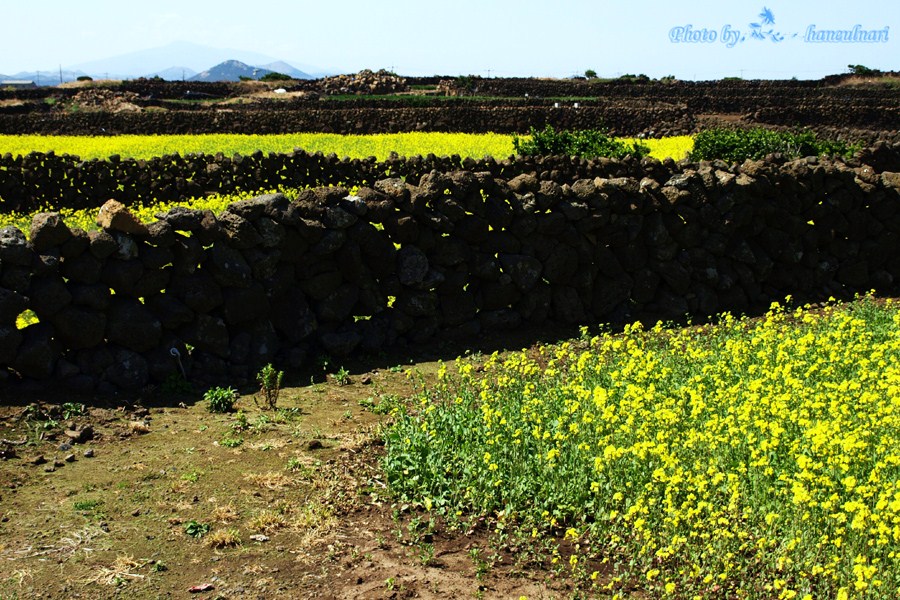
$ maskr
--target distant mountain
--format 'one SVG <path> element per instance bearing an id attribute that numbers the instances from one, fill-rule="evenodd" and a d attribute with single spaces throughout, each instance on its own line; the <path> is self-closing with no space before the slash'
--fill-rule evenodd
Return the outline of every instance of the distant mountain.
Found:
<path id="1" fill-rule="evenodd" d="M 273 72 L 269 70 L 257 67 L 253 67 L 236 60 L 228 60 L 217 65 L 190 78 L 190 81 L 238 81 L 243 77 L 248 77 L 254 79 L 258 79 L 267 73 Z"/>
<path id="2" fill-rule="evenodd" d="M 144 75 L 147 78 L 159 77 L 168 81 L 176 81 L 187 80 L 197 75 L 197 71 L 186 67 L 176 67 L 178 66 L 165 69 Z"/>
<path id="3" fill-rule="evenodd" d="M 272 63 L 261 65 L 261 68 L 267 69 L 267 70 L 287 75 L 296 79 L 312 79 L 312 76 L 302 71 L 283 61 L 278 61 Z"/>
<path id="4" fill-rule="evenodd" d="M 216 48 L 185 41 L 177 41 L 164 46 L 73 65 L 68 69 L 84 71 L 95 78 L 115 77 L 124 79 L 135 78 L 169 70 L 175 65 L 192 70 L 196 73 L 225 61 L 236 60 L 251 65 L 288 64 L 277 58 L 259 53 L 244 50 Z M 180 73 L 173 79 L 181 79 Z"/>

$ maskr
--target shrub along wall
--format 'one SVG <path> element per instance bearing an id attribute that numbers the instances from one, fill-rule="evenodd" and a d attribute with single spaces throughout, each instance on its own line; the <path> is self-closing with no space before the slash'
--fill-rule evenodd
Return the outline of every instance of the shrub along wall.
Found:
<path id="1" fill-rule="evenodd" d="M 650 165 L 630 177 L 598 177 L 561 184 L 529 172 L 509 179 L 481 171 L 431 172 L 414 185 L 397 178 L 382 179 L 350 196 L 340 187 L 307 191 L 294 203 L 277 194 L 235 203 L 222 215 L 176 207 L 148 227 L 132 221 L 123 206 L 102 210 L 103 230 L 88 233 L 68 228 L 55 212 L 36 215 L 29 240 L 12 226 L 0 231 L 0 366 L 32 379 L 55 379 L 74 389 L 135 389 L 180 372 L 170 349 L 178 349 L 187 376 L 198 382 L 241 383 L 269 360 L 295 369 L 320 352 L 341 356 L 435 338 L 475 339 L 492 331 L 548 322 L 571 324 L 667 319 L 764 308 L 790 294 L 801 301 L 847 296 L 871 289 L 897 294 L 900 277 L 900 174 L 809 158 L 786 163 L 759 161 L 731 167 L 722 163 L 684 164 L 675 171 Z M 15 317 L 30 308 L 41 322 L 18 331 Z"/>

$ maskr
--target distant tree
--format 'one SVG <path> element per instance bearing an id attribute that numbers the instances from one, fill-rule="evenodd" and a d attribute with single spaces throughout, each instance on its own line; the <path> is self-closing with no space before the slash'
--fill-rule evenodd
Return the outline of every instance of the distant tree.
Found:
<path id="1" fill-rule="evenodd" d="M 595 70 L 591 69 L 587 69 L 584 73 L 585 77 L 589 79 L 593 79 L 597 78 L 597 73 Z"/>
<path id="2" fill-rule="evenodd" d="M 276 72 L 270 72 L 260 77 L 259 81 L 284 81 L 294 79 L 290 76 L 282 73 Z"/>
<path id="3" fill-rule="evenodd" d="M 882 71 L 875 69 L 869 68 L 865 66 L 861 65 L 848 65 L 848 68 L 851 74 L 855 75 L 864 76 L 871 76 L 880 75 Z"/>
<path id="4" fill-rule="evenodd" d="M 85 75 L 84 76 L 80 76 L 76 78 L 76 81 L 83 82 L 88 82 L 93 81 L 93 78 L 89 76 Z"/>
<path id="5" fill-rule="evenodd" d="M 240 75 L 239 78 L 240 81 L 254 81 L 256 80 L 252 77 L 244 75 Z"/>
<path id="6" fill-rule="evenodd" d="M 633 74 L 624 74 L 619 77 L 619 81 L 629 83 L 644 83 L 650 81 L 650 79 L 647 75 L 642 73 L 637 75 Z"/>
<path id="7" fill-rule="evenodd" d="M 458 76 L 456 79 L 456 87 L 467 94 L 472 95 L 477 91 L 477 84 L 481 77 L 472 74 L 465 76 Z"/>

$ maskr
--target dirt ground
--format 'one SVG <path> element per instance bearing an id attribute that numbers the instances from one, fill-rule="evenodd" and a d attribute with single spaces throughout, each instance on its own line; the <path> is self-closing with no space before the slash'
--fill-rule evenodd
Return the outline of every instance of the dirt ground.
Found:
<path id="1" fill-rule="evenodd" d="M 157 392 L 105 400 L 22 391 L 0 401 L 0 598 L 507 598 L 577 598 L 576 584 L 538 548 L 494 534 L 481 521 L 452 529 L 418 511 L 392 503 L 378 465 L 383 450 L 379 430 L 388 420 L 391 406 L 407 401 L 420 386 L 432 380 L 439 364 L 435 360 L 385 366 L 326 367 L 306 384 L 282 389 L 276 411 L 262 409 L 259 394 L 242 395 L 231 413 L 210 414 L 200 392 L 168 396 Z"/>

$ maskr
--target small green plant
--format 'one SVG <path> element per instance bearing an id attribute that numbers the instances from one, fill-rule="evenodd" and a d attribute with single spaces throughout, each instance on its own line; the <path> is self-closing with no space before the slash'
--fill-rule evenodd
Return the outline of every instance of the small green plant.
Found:
<path id="1" fill-rule="evenodd" d="M 67 402 L 62 404 L 61 408 L 63 417 L 63 419 L 69 419 L 75 416 L 80 416 L 85 414 L 86 410 L 85 405 L 81 403 Z"/>
<path id="2" fill-rule="evenodd" d="M 215 387 L 208 390 L 204 395 L 204 399 L 207 403 L 208 411 L 214 413 L 224 413 L 231 412 L 237 399 L 237 392 L 232 388 Z"/>
<path id="3" fill-rule="evenodd" d="M 220 441 L 220 445 L 227 448 L 235 448 L 241 446 L 244 442 L 243 438 L 239 437 L 225 437 Z"/>
<path id="4" fill-rule="evenodd" d="M 163 561 L 157 561 L 152 564 L 151 571 L 155 573 L 167 572 L 168 568 Z"/>
<path id="5" fill-rule="evenodd" d="M 290 408 L 284 408 L 278 409 L 276 414 L 276 418 L 278 422 L 290 422 L 299 419 L 302 415 L 302 410 L 298 407 L 292 407 Z"/>
<path id="6" fill-rule="evenodd" d="M 340 386 L 351 384 L 350 373 L 345 367 L 341 366 L 338 370 L 333 376 L 334 381 Z"/>
<path id="7" fill-rule="evenodd" d="M 163 394 L 172 395 L 189 394 L 192 390 L 192 386 L 183 376 L 177 373 L 170 373 L 160 386 L 160 390 Z"/>
<path id="8" fill-rule="evenodd" d="M 239 433 L 248 430 L 249 424 L 247 417 L 243 410 L 239 410 L 235 416 L 235 421 L 230 425 L 232 433 Z"/>
<path id="9" fill-rule="evenodd" d="M 181 475 L 181 480 L 191 483 L 195 483 L 199 480 L 200 474 L 197 470 L 192 470 Z"/>
<path id="10" fill-rule="evenodd" d="M 480 580 L 490 571 L 491 566 L 489 561 L 483 558 L 481 551 L 478 547 L 474 547 L 469 550 L 469 556 L 473 562 L 476 572 L 476 578 Z"/>
<path id="11" fill-rule="evenodd" d="M 264 414 L 260 414 L 254 421 L 251 426 L 255 432 L 260 433 L 268 430 L 272 422 L 272 421 L 268 416 Z"/>
<path id="12" fill-rule="evenodd" d="M 417 557 L 419 561 L 423 566 L 427 566 L 431 565 L 434 559 L 434 551 L 435 553 L 434 545 L 430 543 L 423 543 L 418 545 Z"/>
<path id="13" fill-rule="evenodd" d="M 186 534 L 197 539 L 201 538 L 210 531 L 210 525 L 206 523 L 201 523 L 194 520 L 192 520 L 185 524 L 184 530 Z"/>
<path id="14" fill-rule="evenodd" d="M 402 414 L 405 408 L 403 403 L 401 397 L 395 394 L 385 394 L 381 396 L 379 403 L 372 408 L 372 411 L 376 414 L 382 415 L 391 414 Z"/>
<path id="15" fill-rule="evenodd" d="M 84 500 L 74 502 L 74 509 L 79 512 L 90 512 L 94 510 L 103 503 L 99 500 Z"/>
<path id="16" fill-rule="evenodd" d="M 260 386 L 260 391 L 265 401 L 265 407 L 271 410 L 275 410 L 277 406 L 277 402 L 281 387 L 281 384 L 284 372 L 276 370 L 270 362 L 260 370 L 256 377 L 257 381 Z"/>

